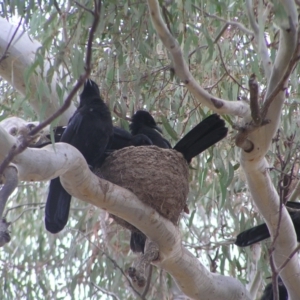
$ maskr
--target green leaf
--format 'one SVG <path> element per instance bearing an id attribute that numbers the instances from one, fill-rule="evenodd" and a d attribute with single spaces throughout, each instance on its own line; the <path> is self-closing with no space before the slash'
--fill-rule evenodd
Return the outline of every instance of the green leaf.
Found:
<path id="1" fill-rule="evenodd" d="M 177 141 L 178 139 L 177 133 L 175 131 L 171 126 L 167 118 L 163 116 L 162 115 L 161 119 L 164 127 L 173 140 Z"/>

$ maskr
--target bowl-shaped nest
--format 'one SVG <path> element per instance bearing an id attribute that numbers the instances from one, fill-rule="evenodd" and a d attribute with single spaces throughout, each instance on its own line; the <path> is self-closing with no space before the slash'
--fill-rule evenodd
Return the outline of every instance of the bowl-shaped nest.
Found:
<path id="1" fill-rule="evenodd" d="M 178 223 L 179 217 L 185 206 L 189 188 L 188 181 L 188 165 L 181 153 L 171 149 L 164 149 L 153 146 L 142 146 L 138 147 L 127 147 L 112 153 L 104 162 L 98 175 L 111 182 L 127 189 L 134 193 L 141 201 L 155 209 L 161 215 L 176 224 Z M 114 218 L 118 223 L 122 223 L 118 218 Z M 131 226 L 124 226 L 130 229 Z"/>

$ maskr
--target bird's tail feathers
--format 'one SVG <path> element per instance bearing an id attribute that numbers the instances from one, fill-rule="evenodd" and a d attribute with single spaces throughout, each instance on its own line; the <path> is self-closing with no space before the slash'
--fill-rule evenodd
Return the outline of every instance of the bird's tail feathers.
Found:
<path id="1" fill-rule="evenodd" d="M 48 196 L 45 209 L 45 226 L 48 231 L 54 234 L 60 232 L 64 228 L 68 221 L 71 199 L 72 196 L 64 189 L 60 182 L 60 178 L 56 178 L 50 181 L 50 186 Z"/>
<path id="2" fill-rule="evenodd" d="M 288 201 L 287 201 L 285 205 L 286 205 L 286 207 L 294 209 L 300 209 L 300 202 Z"/>
<path id="3" fill-rule="evenodd" d="M 264 224 L 259 225 L 244 231 L 239 234 L 238 235 L 234 244 L 240 247 L 246 247 L 264 240 L 270 237 L 270 234 L 267 226 L 264 222 Z"/>
<path id="4" fill-rule="evenodd" d="M 130 247 L 133 252 L 140 252 L 144 253 L 145 244 L 146 240 L 146 236 L 141 232 L 133 231 L 132 233 L 131 231 Z"/>
<path id="5" fill-rule="evenodd" d="M 197 125 L 190 131 L 175 145 L 174 149 L 182 153 L 187 161 L 190 162 L 192 158 L 199 154 L 213 145 L 224 138 L 227 134 L 228 130 L 225 126 L 225 122 L 217 114 L 213 114 L 202 121 Z"/>

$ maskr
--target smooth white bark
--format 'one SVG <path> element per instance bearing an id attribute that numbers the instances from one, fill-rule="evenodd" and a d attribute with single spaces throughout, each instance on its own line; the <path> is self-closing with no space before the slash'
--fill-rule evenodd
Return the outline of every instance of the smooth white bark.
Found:
<path id="1" fill-rule="evenodd" d="M 59 84 L 56 73 L 54 73 L 51 85 L 51 92 L 45 92 L 38 100 L 37 93 L 37 88 L 43 81 L 45 84 L 45 79 L 43 79 L 50 67 L 49 62 L 45 62 L 44 67 L 44 74 L 37 68 L 38 74 L 32 73 L 30 79 L 30 87 L 26 87 L 25 82 L 25 71 L 29 69 L 35 60 L 35 55 L 38 49 L 42 47 L 40 43 L 29 37 L 28 34 L 19 29 L 7 51 L 7 56 L 0 64 L 0 76 L 6 80 L 24 96 L 27 95 L 30 102 L 36 113 L 40 114 L 42 110 L 44 113 L 44 118 L 48 117 L 54 113 L 60 107 L 59 100 L 56 90 L 56 85 Z M 5 18 L 0 18 L 0 57 L 3 55 L 17 28 L 18 27 L 11 25 Z M 76 109 L 72 103 L 69 108 L 61 117 L 59 123 L 61 125 L 66 125 Z M 30 89 L 29 93 L 25 92 Z"/>
<path id="2" fill-rule="evenodd" d="M 270 147 L 272 140 L 280 123 L 283 103 L 285 99 L 285 90 L 279 93 L 270 106 L 266 117 L 271 123 L 261 128 L 250 136 L 251 141 L 255 144 L 255 149 L 250 153 L 241 152 L 241 163 L 246 175 L 249 188 L 252 198 L 266 222 L 273 238 L 277 230 L 279 206 L 279 196 L 271 180 L 268 170 L 269 166 L 265 156 Z M 282 77 L 286 69 L 291 58 L 291 54 L 297 45 L 298 23 L 296 13 L 296 8 L 293 1 L 283 1 L 287 14 L 287 20 L 281 26 L 279 47 L 269 80 L 266 98 L 278 84 Z M 281 223 L 279 229 L 279 235 L 276 241 L 273 258 L 277 269 L 283 264 L 297 246 L 297 242 L 293 224 L 285 208 L 283 208 Z M 298 279 L 300 274 L 300 266 L 296 254 L 290 261 L 280 274 L 283 281 L 289 292 L 289 299 L 295 300 L 300 298 L 300 288 Z"/>

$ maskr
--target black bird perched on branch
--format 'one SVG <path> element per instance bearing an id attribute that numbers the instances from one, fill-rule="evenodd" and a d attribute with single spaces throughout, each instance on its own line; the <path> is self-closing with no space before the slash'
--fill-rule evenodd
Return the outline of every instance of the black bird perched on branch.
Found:
<path id="1" fill-rule="evenodd" d="M 244 231 L 239 234 L 236 239 L 235 244 L 236 245 L 240 247 L 246 247 L 264 240 L 270 237 L 270 234 L 267 225 L 264 223 L 262 224 L 254 227 Z M 300 203 L 298 202 L 287 202 L 286 205 L 287 207 L 295 209 L 299 209 L 299 211 L 289 211 L 290 216 L 294 226 L 297 237 L 297 241 L 300 242 Z"/>
<path id="2" fill-rule="evenodd" d="M 79 150 L 86 160 L 88 164 L 94 168 L 100 166 L 105 156 L 105 152 L 112 142 L 113 132 L 113 126 L 110 111 L 100 96 L 99 88 L 96 83 L 91 80 L 87 80 L 84 85 L 84 89 L 80 96 L 80 101 L 79 106 L 69 121 L 68 125 L 61 136 L 60 142 L 64 142 L 70 144 Z M 45 210 L 45 223 L 46 229 L 52 233 L 56 233 L 62 230 L 66 224 L 68 220 L 71 199 L 71 195 L 67 193 L 61 184 L 59 178 L 54 178 L 51 182 Z"/>
<path id="3" fill-rule="evenodd" d="M 153 145 L 154 145 L 161 148 L 172 148 L 169 142 L 161 136 L 162 131 L 160 127 L 158 127 L 154 119 L 150 113 L 146 111 L 140 110 L 133 115 L 131 119 L 132 123 L 130 124 L 130 128 L 132 135 L 143 134 L 147 136 L 152 141 Z"/>
<path id="4" fill-rule="evenodd" d="M 279 300 L 288 300 L 288 294 L 287 290 L 280 277 L 278 277 L 278 290 Z M 269 283 L 265 288 L 261 300 L 274 300 L 273 287 L 272 283 Z"/>
<path id="5" fill-rule="evenodd" d="M 189 164 L 193 158 L 216 143 L 224 138 L 227 134 L 228 129 L 225 126 L 225 122 L 217 114 L 213 114 L 205 119 L 197 125 L 190 131 L 175 145 L 173 149 L 181 153 Z M 171 148 L 170 143 L 165 139 L 157 131 L 161 132 L 161 129 L 157 125 L 154 119 L 149 112 L 140 110 L 133 115 L 130 127 L 132 134 L 136 134 L 140 133 L 144 134 L 150 138 L 153 144 L 161 148 Z M 144 252 L 146 237 L 141 231 L 132 231 L 131 235 L 130 246 L 133 252 Z"/>
<path id="6" fill-rule="evenodd" d="M 145 135 L 143 134 L 132 135 L 131 133 L 126 130 L 119 127 L 114 126 L 113 129 L 113 136 L 111 144 L 106 150 L 107 153 L 127 147 L 132 146 L 142 146 L 153 145 L 152 141 Z M 59 126 L 54 128 L 53 133 L 54 131 L 54 140 L 55 142 L 59 142 L 64 131 L 65 131 L 66 127 L 67 126 Z M 37 148 L 41 148 L 52 143 L 49 141 L 47 142 L 42 144 L 37 146 Z M 51 134 L 47 135 L 48 140 L 52 139 L 50 135 Z"/>

